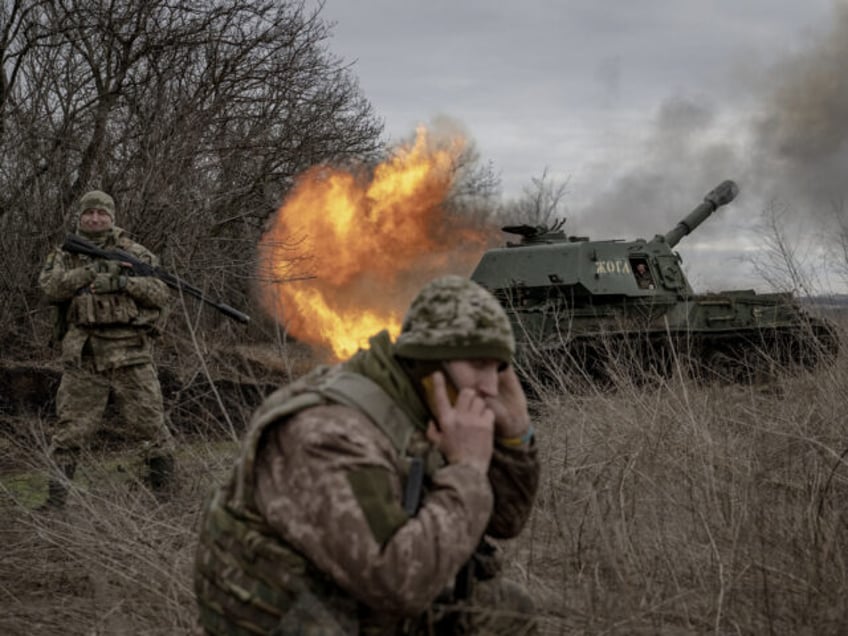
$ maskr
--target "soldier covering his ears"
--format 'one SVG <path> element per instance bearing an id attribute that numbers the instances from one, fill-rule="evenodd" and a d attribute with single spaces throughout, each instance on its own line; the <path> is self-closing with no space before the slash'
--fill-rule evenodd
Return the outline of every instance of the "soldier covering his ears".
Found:
<path id="1" fill-rule="evenodd" d="M 200 615 L 199 634 L 319 634 L 536 633 L 532 600 L 523 588 L 498 576 L 497 557 L 487 538 L 505 539 L 517 536 L 530 514 L 539 478 L 539 466 L 525 396 L 510 363 L 516 346 L 506 312 L 491 294 L 468 279 L 448 275 L 425 286 L 411 304 L 396 343 L 384 331 L 370 338 L 370 347 L 335 367 L 322 367 L 271 395 L 255 414 L 229 481 L 213 493 L 204 511 L 195 566 L 195 588 Z"/>

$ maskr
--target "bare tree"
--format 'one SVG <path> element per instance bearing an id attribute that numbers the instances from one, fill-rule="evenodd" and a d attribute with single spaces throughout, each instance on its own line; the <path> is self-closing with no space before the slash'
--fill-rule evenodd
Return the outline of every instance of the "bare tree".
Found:
<path id="1" fill-rule="evenodd" d="M 833 264 L 835 269 L 842 279 L 843 287 L 848 280 L 848 211 L 846 208 L 845 201 L 841 200 L 833 202 L 832 209 L 832 214 L 835 222 L 836 230 L 832 237 L 832 241 L 834 245 L 830 260 Z"/>
<path id="2" fill-rule="evenodd" d="M 331 28 L 321 17 L 321 6 L 307 10 L 303 1 L 214 0 L 200 4 L 191 0 L 0 0 L 0 246 L 4 272 L 2 324 L 8 325 L 33 312 L 39 297 L 33 281 L 48 246 L 69 229 L 73 203 L 84 190 L 97 186 L 113 194 L 119 207 L 117 222 L 162 256 L 165 263 L 196 283 L 247 307 L 255 265 L 255 248 L 262 229 L 299 172 L 316 163 L 367 159 L 379 153 L 382 125 L 363 96 L 349 66 L 328 51 Z"/>
<path id="3" fill-rule="evenodd" d="M 788 220 L 795 216 L 790 208 L 773 201 L 762 211 L 757 231 L 761 242 L 761 248 L 748 259 L 757 275 L 775 291 L 797 291 L 808 298 L 821 290 L 815 246 L 806 235 L 790 231 Z"/>
<path id="4" fill-rule="evenodd" d="M 546 167 L 541 176 L 531 178 L 531 184 L 523 188 L 523 195 L 519 198 L 505 203 L 498 214 L 502 220 L 511 224 L 525 223 L 531 225 L 544 225 L 549 226 L 565 215 L 564 198 L 568 191 L 568 181 L 558 182 L 549 177 Z"/>
<path id="5" fill-rule="evenodd" d="M 492 217 L 495 213 L 501 193 L 500 177 L 495 173 L 492 161 L 483 163 L 477 147 L 470 143 L 456 161 L 452 190 L 445 204 L 451 211 L 451 215 L 465 219 L 475 227 L 485 227 L 491 224 Z"/>

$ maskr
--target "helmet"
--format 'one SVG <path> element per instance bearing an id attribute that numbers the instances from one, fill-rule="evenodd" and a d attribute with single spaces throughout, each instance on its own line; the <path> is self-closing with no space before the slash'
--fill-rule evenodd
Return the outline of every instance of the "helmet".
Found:
<path id="1" fill-rule="evenodd" d="M 115 217 L 115 206 L 113 198 L 109 195 L 99 190 L 95 190 L 86 193 L 79 199 L 78 214 L 82 214 L 86 209 L 101 209 L 108 212 L 114 223 Z"/>
<path id="2" fill-rule="evenodd" d="M 509 320 L 502 306 L 491 293 L 470 279 L 452 275 L 435 279 L 424 287 L 412 302 L 403 321 L 401 333 L 395 344 L 395 352 L 398 356 L 418 360 L 438 360 L 490 358 L 509 363 L 515 351 L 515 340 Z"/>

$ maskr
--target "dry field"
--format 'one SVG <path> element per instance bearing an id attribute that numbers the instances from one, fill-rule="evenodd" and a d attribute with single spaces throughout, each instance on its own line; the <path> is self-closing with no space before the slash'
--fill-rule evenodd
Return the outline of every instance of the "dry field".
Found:
<path id="1" fill-rule="evenodd" d="M 534 405 L 544 475 L 535 513 L 520 539 L 503 544 L 508 575 L 524 582 L 536 597 L 545 634 L 848 634 L 848 524 L 844 505 L 848 491 L 848 444 L 846 406 L 848 363 L 844 354 L 835 364 L 814 374 L 797 371 L 758 385 L 695 384 L 682 370 L 678 377 L 635 385 L 621 380 L 614 390 L 546 393 Z M 167 502 L 159 502 L 136 480 L 134 468 L 116 448 L 96 451 L 79 477 L 66 512 L 46 514 L 32 511 L 45 495 L 43 447 L 47 422 L 28 422 L 30 434 L 0 445 L 0 634 L 186 634 L 195 616 L 190 573 L 199 507 L 211 484 L 226 472 L 235 445 L 223 435 L 183 435 L 178 489 Z M 228 424 L 209 428 L 226 431 Z"/>

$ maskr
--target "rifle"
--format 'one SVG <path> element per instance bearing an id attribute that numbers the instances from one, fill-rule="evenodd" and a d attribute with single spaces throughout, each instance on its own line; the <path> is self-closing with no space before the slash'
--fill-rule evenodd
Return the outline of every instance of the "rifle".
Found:
<path id="1" fill-rule="evenodd" d="M 118 249 L 106 250 L 75 234 L 68 234 L 63 243 L 61 249 L 67 252 L 87 255 L 91 257 L 105 259 L 129 264 L 134 274 L 138 276 L 149 276 L 158 278 L 174 289 L 178 290 L 212 306 L 225 315 L 246 325 L 250 320 L 249 316 L 224 303 L 215 301 L 209 298 L 198 288 L 162 269 L 145 262 L 123 250 Z"/>

